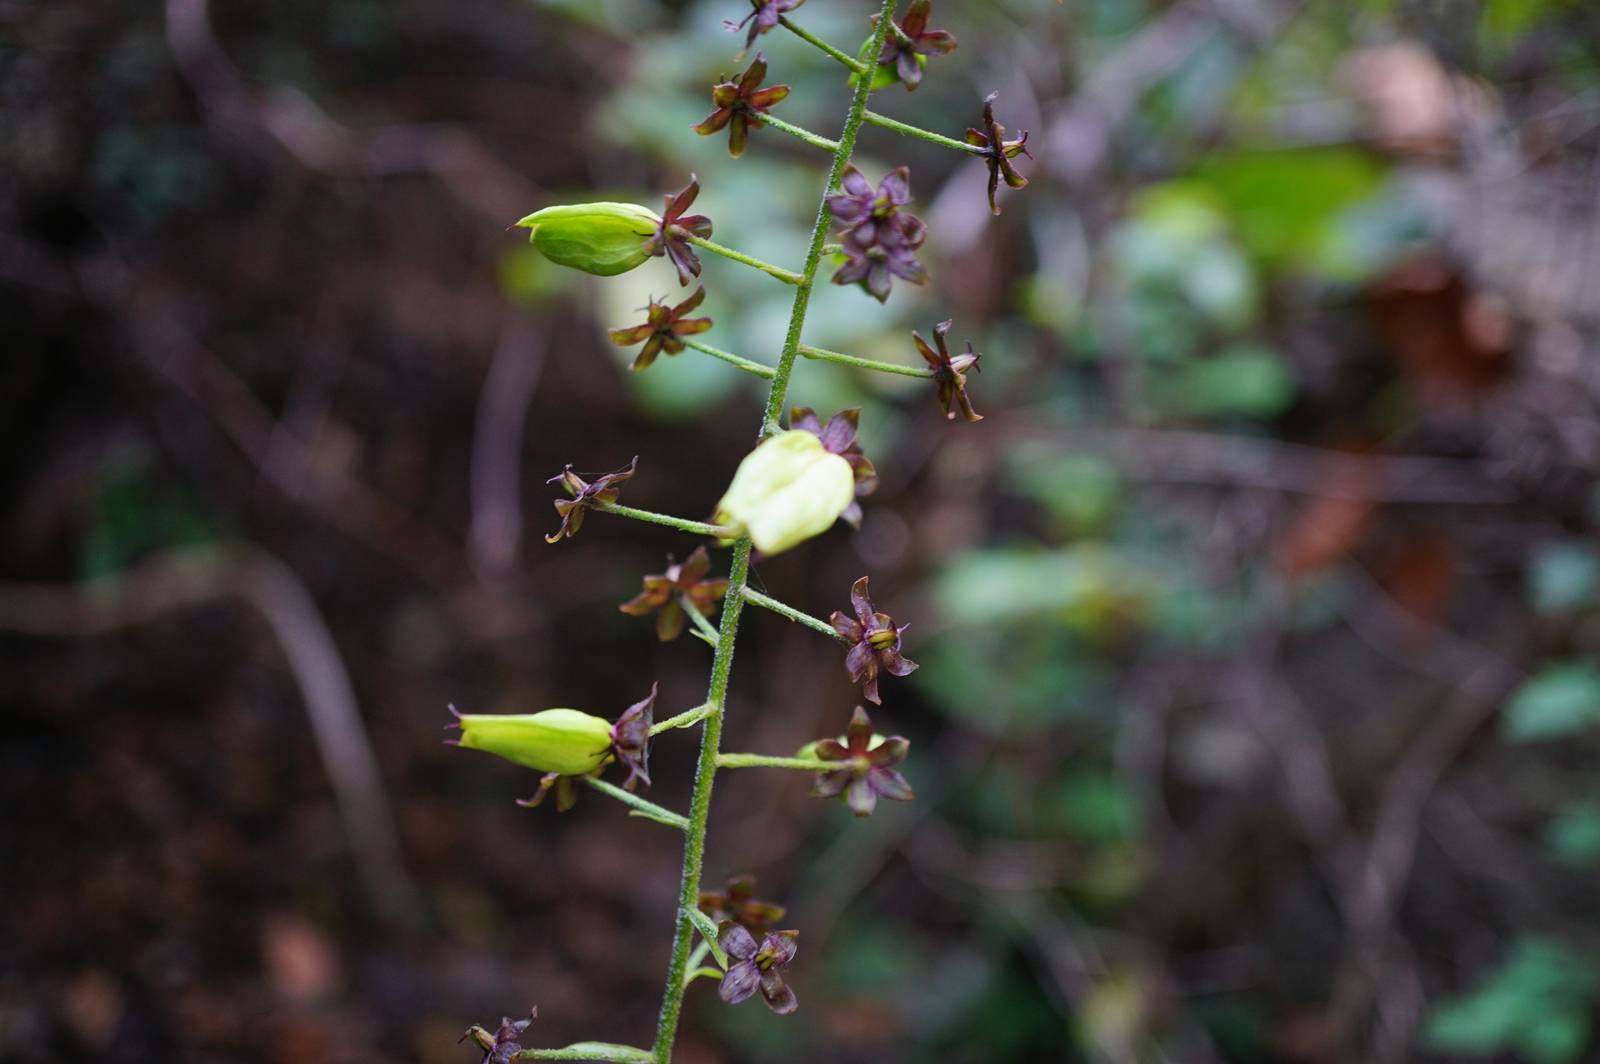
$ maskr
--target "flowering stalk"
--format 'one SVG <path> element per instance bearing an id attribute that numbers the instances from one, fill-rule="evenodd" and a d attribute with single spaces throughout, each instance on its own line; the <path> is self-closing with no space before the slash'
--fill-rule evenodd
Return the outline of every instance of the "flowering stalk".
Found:
<path id="1" fill-rule="evenodd" d="M 735 642 L 748 580 L 751 540 L 746 534 L 734 543 L 729 579 L 706 702 L 720 710 L 706 719 L 694 780 L 681 881 L 680 909 L 693 909 L 698 902 L 711 795 L 716 772 L 726 694 L 733 661 Z M 775 432 L 787 401 L 789 383 L 798 353 L 811 294 L 831 220 L 827 197 L 837 186 L 849 162 L 871 90 L 870 79 L 862 77 L 858 81 L 822 193 L 788 327 L 769 391 L 762 423 L 763 435 Z M 670 1062 L 685 991 L 695 927 L 687 916 L 680 914 L 675 932 L 664 996 L 652 1049 L 658 1064 Z M 892 21 L 895 0 L 882 0 L 874 41 L 880 47 Z"/>
<path id="2" fill-rule="evenodd" d="M 868 702 L 879 704 L 879 676 L 904 677 L 918 667 L 900 651 L 904 626 L 875 608 L 864 575 L 850 589 L 851 613 L 836 611 L 824 621 L 749 587 L 752 552 L 775 555 L 843 521 L 860 524 L 860 498 L 874 491 L 879 480 L 858 439 L 859 407 L 822 417 L 807 407 L 786 407 L 794 365 L 801 358 L 928 380 L 947 418 L 979 419 L 966 395 L 967 377 L 982 357 L 971 348 L 952 356 L 945 341 L 952 322 L 937 325 L 934 345 L 910 334 L 927 368 L 860 358 L 801 343 L 810 301 L 825 254 L 844 255 L 832 283 L 857 285 L 882 303 L 892 292 L 892 278 L 924 284 L 927 272 L 916 257 L 927 227 L 905 208 L 913 201 L 908 167 L 896 167 L 874 184 L 850 164 L 858 131 L 869 123 L 985 158 L 990 168 L 990 202 L 1000 179 L 1015 189 L 1026 184 L 1009 160 L 1025 152 L 1026 134 L 1009 141 L 986 99 L 982 130 L 970 129 L 965 143 L 875 114 L 866 105 L 873 90 L 898 82 L 910 91 L 920 84 L 928 57 L 955 49 L 954 36 L 928 26 L 932 0 L 912 0 L 900 24 L 894 20 L 896 0 L 880 0 L 870 36 L 855 59 L 789 21 L 804 0 L 749 0 L 750 12 L 728 28 L 745 33 L 745 49 L 780 24 L 851 70 L 852 100 L 837 140 L 820 136 L 770 114 L 790 93 L 788 85 L 764 85 L 769 67 L 760 53 L 745 71 L 712 86 L 713 112 L 694 129 L 705 137 L 728 130 L 730 155 L 742 155 L 753 132 L 769 125 L 832 155 L 801 271 L 791 271 L 712 241 L 713 219 L 689 212 L 701 190 L 697 179 L 664 198 L 662 214 L 630 204 L 603 203 L 548 207 L 522 219 L 534 245 L 552 261 L 602 277 L 627 272 L 651 257 L 667 257 L 685 288 L 701 275 L 700 250 L 752 267 L 794 288 L 792 310 L 775 366 L 748 359 L 698 339 L 715 324 L 707 317 L 691 317 L 706 295 L 703 285 L 681 301 L 651 299 L 644 322 L 609 331 L 618 346 L 642 345 L 632 367 L 640 372 L 688 347 L 769 382 L 757 445 L 742 461 L 708 522 L 626 507 L 618 499 L 639 461 L 588 481 L 569 466 L 553 479 L 568 495 L 554 503 L 562 525 L 546 539 L 553 544 L 578 534 L 589 510 L 622 516 L 713 539 L 732 548 L 726 577 L 713 577 L 707 546 L 643 578 L 640 593 L 618 607 L 629 616 L 653 617 L 657 639 L 670 643 L 687 630 L 714 648 L 706 697 L 699 705 L 654 722 L 655 690 L 613 720 L 565 707 L 527 714 L 459 716 L 460 746 L 483 750 L 544 773 L 532 805 L 554 792 L 558 810 L 572 806 L 578 782 L 685 836 L 678 912 L 655 1037 L 650 1049 L 587 1041 L 558 1049 L 523 1049 L 524 1033 L 536 1017 L 466 1032 L 491 1064 L 521 1059 L 617 1061 L 670 1064 L 687 986 L 701 978 L 716 979 L 720 998 L 732 1006 L 759 995 L 771 1012 L 788 1016 L 799 1004 L 783 973 L 797 956 L 799 931 L 778 926 L 784 908 L 755 899 L 749 877 L 731 879 L 725 894 L 701 892 L 710 801 L 718 768 L 770 768 L 813 773 L 812 795 L 841 800 L 857 816 L 870 815 L 879 799 L 910 800 L 913 789 L 897 768 L 908 756 L 908 739 L 878 734 L 859 705 L 844 735 L 819 739 L 790 756 L 721 752 L 720 741 L 739 625 L 745 603 L 758 605 L 844 644 L 843 667 Z M 688 811 L 682 815 L 633 793 L 637 783 L 648 788 L 650 738 L 697 725 L 702 733 Z M 621 787 L 601 777 L 613 765 L 629 773 Z"/>

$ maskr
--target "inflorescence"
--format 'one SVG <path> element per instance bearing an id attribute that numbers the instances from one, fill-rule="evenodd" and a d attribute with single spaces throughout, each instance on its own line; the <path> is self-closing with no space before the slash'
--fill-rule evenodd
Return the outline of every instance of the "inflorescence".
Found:
<path id="1" fill-rule="evenodd" d="M 712 219 L 687 213 L 701 192 L 697 178 L 665 197 L 662 215 L 636 204 L 600 202 L 547 207 L 521 220 L 536 248 L 554 262 L 598 276 L 619 275 L 658 255 L 670 260 L 683 287 L 702 275 L 702 250 L 759 270 L 796 290 L 788 333 L 775 365 L 721 350 L 697 338 L 713 328 L 711 318 L 690 316 L 706 297 L 704 284 L 679 303 L 651 298 L 642 323 L 609 330 L 618 346 L 643 345 L 631 367 L 642 372 L 662 355 L 697 350 L 770 382 L 760 441 L 743 459 L 708 522 L 626 507 L 619 499 L 639 460 L 588 481 L 568 466 L 554 478 L 569 496 L 554 501 L 561 526 L 546 538 L 551 544 L 578 534 L 588 511 L 632 517 L 732 547 L 726 576 L 714 576 L 709 543 L 643 579 L 641 592 L 618 608 L 631 616 L 653 616 L 657 639 L 675 641 L 686 629 L 715 648 L 709 689 L 703 703 L 658 721 L 655 688 L 612 720 L 564 707 L 527 714 L 457 714 L 458 745 L 484 750 L 542 774 L 532 806 L 554 791 L 558 810 L 570 808 L 581 783 L 625 804 L 634 815 L 674 828 L 685 835 L 685 859 L 671 961 L 654 1044 L 648 1049 L 592 1041 L 550 1050 L 523 1048 L 530 1018 L 466 1032 L 490 1064 L 522 1059 L 584 1059 L 669 1064 L 686 987 L 700 977 L 718 980 L 721 1000 L 735 1005 L 759 994 L 774 1014 L 787 1015 L 799 1006 L 785 973 L 796 959 L 798 930 L 776 928 L 786 910 L 755 897 L 753 879 L 736 876 L 721 893 L 701 891 L 710 787 L 717 769 L 759 767 L 810 772 L 813 796 L 840 799 L 857 817 L 872 814 L 879 799 L 909 801 L 914 793 L 899 769 L 909 755 L 909 739 L 878 734 L 864 708 L 856 706 L 844 733 L 808 744 L 793 755 L 726 753 L 719 746 L 736 630 L 744 604 L 759 605 L 839 641 L 844 672 L 868 702 L 881 706 L 880 677 L 906 677 L 918 667 L 901 650 L 905 626 L 877 608 L 864 575 L 849 588 L 850 609 L 821 620 L 750 588 L 751 555 L 772 556 L 824 532 L 841 519 L 857 527 L 879 475 L 858 441 L 860 409 L 843 409 L 825 422 L 810 408 L 793 407 L 783 428 L 789 382 L 799 357 L 926 379 L 946 420 L 981 421 L 968 395 L 968 376 L 982 357 L 971 346 L 952 356 L 947 347 L 948 319 L 934 327 L 932 346 L 916 331 L 910 335 L 924 366 L 875 361 L 802 343 L 808 301 L 826 254 L 835 255 L 834 284 L 857 285 L 882 304 L 891 296 L 894 278 L 923 285 L 929 272 L 919 258 L 928 227 L 906 208 L 912 201 L 910 169 L 899 165 L 873 183 L 850 162 L 858 130 L 868 123 L 982 158 L 989 171 L 988 200 L 994 214 L 999 183 L 1018 190 L 1028 184 L 1012 160 L 1027 153 L 1027 131 L 1010 140 L 994 114 L 994 94 L 983 101 L 981 124 L 959 140 L 878 115 L 865 107 L 872 92 L 897 84 L 915 91 L 932 60 L 957 48 L 954 35 L 931 27 L 932 0 L 916 0 L 896 19 L 896 0 L 881 0 L 867 39 L 853 56 L 810 34 L 788 18 L 805 0 L 750 0 L 751 12 L 725 26 L 745 36 L 740 60 L 763 34 L 784 27 L 846 67 L 853 101 L 838 139 L 822 138 L 770 113 L 791 94 L 787 84 L 766 85 L 769 64 L 760 53 L 739 76 L 721 78 L 711 89 L 713 111 L 693 129 L 706 137 L 727 130 L 731 156 L 746 151 L 752 130 L 771 127 L 831 154 L 832 164 L 804 266 L 794 272 L 712 242 Z M 694 727 L 704 729 L 689 816 L 675 812 L 633 793 L 650 785 L 649 744 L 658 733 Z M 621 787 L 602 778 L 612 764 L 627 771 Z"/>

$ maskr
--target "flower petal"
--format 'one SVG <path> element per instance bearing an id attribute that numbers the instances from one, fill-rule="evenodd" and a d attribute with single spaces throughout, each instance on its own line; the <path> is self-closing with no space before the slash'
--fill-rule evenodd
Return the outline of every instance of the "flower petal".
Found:
<path id="1" fill-rule="evenodd" d="M 770 971 L 762 974 L 761 981 L 761 989 L 764 1001 L 772 1012 L 779 1015 L 790 1015 L 798 1008 L 798 1001 L 794 992 L 777 972 Z"/>
<path id="2" fill-rule="evenodd" d="M 912 788 L 902 775 L 893 769 L 884 767 L 873 767 L 867 774 L 866 781 L 877 796 L 892 800 L 907 801 L 914 799 L 914 794 Z"/>
<path id="3" fill-rule="evenodd" d="M 730 923 L 721 930 L 719 944 L 730 957 L 740 961 L 751 961 L 759 951 L 759 946 L 748 930 L 736 923 Z"/>
<path id="4" fill-rule="evenodd" d="M 724 975 L 719 987 L 719 996 L 727 1004 L 737 1004 L 746 1000 L 756 992 L 761 983 L 761 973 L 752 961 L 746 960 L 730 966 Z"/>
<path id="5" fill-rule="evenodd" d="M 869 815 L 874 811 L 878 796 L 866 777 L 861 777 L 853 780 L 848 787 L 846 794 L 846 801 L 855 815 L 859 817 L 864 817 Z"/>
<path id="6" fill-rule="evenodd" d="M 870 200 L 874 194 L 871 184 L 852 164 L 846 170 L 841 179 L 841 186 L 845 192 L 852 197 Z"/>
<path id="7" fill-rule="evenodd" d="M 910 202 L 909 176 L 909 166 L 899 166 L 885 175 L 877 191 L 878 196 L 887 199 L 890 204 L 897 206 Z"/>
<path id="8" fill-rule="evenodd" d="M 909 740 L 898 736 L 894 736 L 886 739 L 876 747 L 869 751 L 868 756 L 875 767 L 889 767 L 903 762 L 908 755 L 910 745 Z"/>
<path id="9" fill-rule="evenodd" d="M 853 772 L 846 770 L 835 771 L 817 774 L 810 792 L 813 797 L 826 798 L 837 797 L 855 777 Z"/>

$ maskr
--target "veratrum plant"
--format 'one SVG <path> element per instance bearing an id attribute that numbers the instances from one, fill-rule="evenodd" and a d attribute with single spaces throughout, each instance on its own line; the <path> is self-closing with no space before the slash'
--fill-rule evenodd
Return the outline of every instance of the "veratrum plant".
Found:
<path id="1" fill-rule="evenodd" d="M 920 85 L 930 61 L 956 48 L 954 36 L 931 26 L 932 0 L 915 0 L 900 14 L 895 0 L 881 0 L 867 19 L 870 35 L 853 56 L 811 34 L 789 18 L 804 0 L 750 0 L 752 11 L 726 24 L 753 47 L 760 36 L 782 27 L 843 65 L 854 94 L 836 140 L 801 129 L 771 113 L 789 96 L 789 86 L 771 83 L 763 55 L 711 88 L 712 112 L 694 131 L 707 136 L 727 133 L 732 156 L 745 152 L 753 134 L 767 126 L 823 151 L 831 160 L 801 269 L 790 271 L 712 241 L 713 219 L 690 212 L 700 189 L 696 179 L 666 198 L 661 215 L 642 206 L 607 202 L 549 206 L 521 220 L 535 246 L 552 261 L 602 277 L 629 271 L 655 255 L 670 259 L 684 287 L 701 275 L 700 251 L 724 256 L 795 288 L 792 311 L 775 366 L 728 352 L 699 339 L 714 323 L 691 315 L 704 297 L 702 286 L 682 300 L 651 302 L 643 324 L 622 323 L 609 334 L 621 346 L 643 345 L 632 369 L 640 371 L 691 348 L 770 382 L 758 443 L 740 464 L 709 523 L 638 510 L 618 501 L 640 463 L 587 479 L 570 466 L 553 478 L 568 495 L 555 503 L 561 526 L 546 538 L 552 543 L 577 535 L 588 511 L 651 521 L 731 548 L 726 577 L 715 577 L 706 543 L 660 574 L 644 575 L 640 594 L 619 608 L 634 616 L 654 615 L 657 637 L 674 641 L 686 628 L 714 647 L 709 687 L 701 705 L 655 720 L 655 690 L 612 720 L 579 710 L 555 707 L 518 715 L 459 715 L 460 746 L 486 751 L 542 773 L 533 805 L 554 789 L 558 809 L 570 808 L 582 784 L 685 836 L 684 856 L 674 937 L 654 1042 L 649 1049 L 590 1041 L 555 1049 L 523 1048 L 532 1019 L 502 1021 L 495 1031 L 474 1025 L 465 1035 L 483 1051 L 485 1064 L 523 1059 L 670 1062 L 685 993 L 701 977 L 717 982 L 721 1000 L 734 1005 L 758 995 L 775 1014 L 789 1015 L 799 1004 L 784 975 L 797 960 L 799 931 L 782 927 L 783 907 L 756 899 L 748 876 L 733 880 L 723 894 L 702 891 L 701 879 L 713 781 L 719 769 L 761 767 L 812 773 L 814 796 L 840 799 L 858 816 L 870 815 L 879 799 L 910 800 L 913 792 L 897 769 L 910 753 L 907 739 L 879 734 L 862 706 L 855 707 L 842 734 L 809 743 L 792 757 L 722 752 L 719 743 L 739 621 L 747 602 L 764 607 L 840 642 L 842 666 L 867 700 L 881 705 L 880 678 L 906 676 L 918 666 L 901 652 L 904 626 L 876 608 L 864 575 L 848 591 L 849 606 L 824 622 L 748 587 L 752 551 L 771 556 L 862 515 L 858 501 L 876 488 L 877 473 L 857 442 L 858 410 L 844 410 L 825 422 L 809 409 L 785 410 L 789 384 L 799 358 L 921 378 L 949 420 L 980 421 L 967 392 L 967 374 L 981 358 L 970 348 L 952 357 L 946 346 L 949 320 L 934 327 L 935 347 L 915 332 L 908 339 L 927 367 L 878 362 L 804 344 L 807 309 L 825 257 L 835 260 L 832 283 L 858 286 L 883 303 L 896 280 L 925 284 L 927 273 L 917 256 L 927 229 L 907 208 L 912 200 L 911 172 L 903 165 L 872 181 L 850 164 L 857 133 L 865 123 L 981 158 L 989 169 L 989 207 L 1002 180 L 1013 189 L 1027 184 L 1011 160 L 1026 152 L 1027 132 L 1012 140 L 993 114 L 993 95 L 982 102 L 979 123 L 960 140 L 899 122 L 867 109 L 871 93 L 898 85 L 910 92 Z M 638 782 L 649 787 L 648 750 L 652 736 L 698 726 L 702 735 L 688 814 L 676 813 L 633 793 Z M 601 778 L 614 763 L 628 772 L 622 787 Z"/>

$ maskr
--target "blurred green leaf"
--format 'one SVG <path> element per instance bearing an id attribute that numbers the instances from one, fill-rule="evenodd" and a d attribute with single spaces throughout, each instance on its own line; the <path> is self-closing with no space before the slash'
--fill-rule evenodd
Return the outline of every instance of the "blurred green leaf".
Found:
<path id="1" fill-rule="evenodd" d="M 1425 1046 L 1435 1051 L 1477 1056 L 1515 1050 L 1537 1064 L 1566 1064 L 1577 1059 L 1589 1037 L 1589 1004 L 1597 983 L 1595 967 L 1557 942 L 1526 935 L 1515 942 L 1500 966 L 1475 993 L 1435 1005 L 1427 1019 L 1424 1035 Z"/>
<path id="2" fill-rule="evenodd" d="M 1569 865 L 1592 865 L 1600 862 L 1600 802 L 1590 801 L 1573 804 L 1563 811 L 1549 827 L 1545 836 L 1546 848 L 1556 860 Z"/>
<path id="3" fill-rule="evenodd" d="M 1536 548 L 1530 571 L 1530 589 L 1534 605 L 1543 613 L 1558 613 L 1570 611 L 1594 603 L 1600 582 L 1600 562 L 1593 549 L 1586 544 L 1570 542 L 1545 544 Z"/>
<path id="4" fill-rule="evenodd" d="M 1283 411 L 1293 399 L 1295 390 L 1292 376 L 1281 358 L 1266 349 L 1240 346 L 1228 349 L 1213 357 L 1193 360 L 1185 364 L 1173 375 L 1163 379 L 1160 391 L 1164 405 L 1190 415 L 1212 417 L 1235 414 L 1267 418 Z"/>
<path id="5" fill-rule="evenodd" d="M 1137 833 L 1140 821 L 1138 806 L 1134 796 L 1122 781 L 1108 773 L 1092 771 L 1072 771 L 1063 776 L 1047 803 L 1046 816 L 1072 836 L 1084 842 L 1103 845 L 1125 841 Z"/>
<path id="6" fill-rule="evenodd" d="M 1502 721 L 1503 733 L 1513 742 L 1536 741 L 1568 735 L 1600 721 L 1600 671 L 1588 663 L 1569 663 L 1550 664 L 1528 680 L 1515 692 L 1507 706 Z"/>

